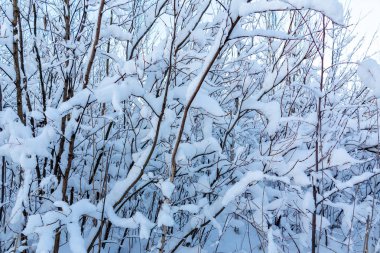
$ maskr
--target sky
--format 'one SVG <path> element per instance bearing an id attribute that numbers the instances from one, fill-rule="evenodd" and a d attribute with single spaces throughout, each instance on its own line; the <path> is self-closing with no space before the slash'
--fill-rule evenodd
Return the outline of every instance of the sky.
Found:
<path id="1" fill-rule="evenodd" d="M 378 28 L 379 30 L 379 34 L 376 39 L 372 47 L 372 53 L 380 51 L 380 0 L 340 0 L 344 6 L 349 8 L 352 12 L 353 21 L 357 21 L 360 20 L 357 31 L 360 36 L 365 36 L 367 44 L 371 38 Z M 375 58 L 379 61 L 380 59 L 380 53 L 377 53 Z"/>
<path id="2" fill-rule="evenodd" d="M 380 9 L 380 0 L 339 0 L 345 4 L 348 4 L 351 8 L 353 12 L 353 14 L 357 17 L 365 17 L 366 22 L 368 22 L 380 24 L 380 20 L 376 17 L 376 13 L 378 16 Z"/>

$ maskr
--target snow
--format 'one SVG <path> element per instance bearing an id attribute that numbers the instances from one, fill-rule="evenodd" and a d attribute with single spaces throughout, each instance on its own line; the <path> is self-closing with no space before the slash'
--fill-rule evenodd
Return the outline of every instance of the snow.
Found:
<path id="1" fill-rule="evenodd" d="M 176 157 L 176 162 L 192 160 L 196 155 L 204 153 L 214 152 L 218 153 L 222 151 L 219 144 L 214 137 L 209 137 L 199 142 L 191 143 L 181 143 L 179 147 L 178 153 Z"/>
<path id="2" fill-rule="evenodd" d="M 166 203 L 162 204 L 162 205 L 158 215 L 157 222 L 157 226 L 160 227 L 163 225 L 167 226 L 168 227 L 173 227 L 175 223 L 174 219 L 173 219 L 171 211 L 171 207 Z"/>
<path id="3" fill-rule="evenodd" d="M 192 107 L 196 108 L 200 108 L 213 115 L 218 116 L 224 116 L 225 114 L 224 110 L 221 107 L 218 102 L 215 98 L 210 97 L 206 90 L 205 90 L 201 88 L 194 100 L 192 104 Z M 189 88 L 190 86 L 186 87 L 178 87 L 174 88 L 171 92 L 171 95 L 173 99 L 180 99 L 178 100 L 185 104 L 189 98 L 189 97 L 186 96 L 189 95 L 190 97 Z M 207 101 L 207 103 L 204 102 Z"/>
<path id="4" fill-rule="evenodd" d="M 90 90 L 89 89 L 85 89 L 79 92 L 74 96 L 67 101 L 60 104 L 61 105 L 57 108 L 60 115 L 63 116 L 69 113 L 73 108 L 78 107 L 85 107 L 88 103 L 92 102 L 91 95 L 92 95 Z"/>
<path id="5" fill-rule="evenodd" d="M 197 184 L 196 185 L 197 190 L 201 192 L 208 193 L 212 192 L 209 180 L 209 177 L 206 175 L 202 175 L 198 180 Z"/>
<path id="6" fill-rule="evenodd" d="M 234 30 L 231 35 L 231 39 L 235 39 L 247 37 L 254 37 L 258 36 L 259 37 L 263 37 L 274 38 L 284 40 L 290 40 L 301 39 L 281 31 L 273 30 L 265 30 L 261 29 L 247 30 L 240 27 L 239 27 L 235 29 Z"/>
<path id="7" fill-rule="evenodd" d="M 361 163 L 361 161 L 355 159 L 349 155 L 347 151 L 343 148 L 332 149 L 330 156 L 328 160 L 328 165 L 331 166 L 339 166 L 347 164 L 352 165 L 352 164 Z"/>
<path id="8" fill-rule="evenodd" d="M 37 245 L 36 252 L 40 252 L 42 253 L 51 251 L 53 247 L 54 243 L 53 239 L 55 234 L 55 230 L 60 225 L 56 221 L 58 220 L 58 216 L 49 214 L 41 215 L 33 215 L 29 217 L 27 225 L 23 232 L 25 235 L 29 235 L 33 233 L 37 233 L 40 239 Z"/>
<path id="9" fill-rule="evenodd" d="M 225 27 L 221 27 L 218 32 L 215 38 L 214 42 L 209 51 L 207 56 L 202 65 L 202 67 L 199 73 L 196 77 L 192 79 L 191 83 L 188 85 L 185 95 L 186 93 L 186 103 L 189 103 L 193 95 L 195 95 L 196 89 L 202 80 L 202 79 L 210 64 L 212 64 L 213 59 L 217 52 L 218 52 L 222 42 L 222 40 L 225 35 L 224 33 Z"/>
<path id="10" fill-rule="evenodd" d="M 175 188 L 175 186 L 172 182 L 171 183 L 169 179 L 166 180 L 159 183 L 160 188 L 163 194 L 166 198 L 170 199 L 173 192 Z"/>
<path id="11" fill-rule="evenodd" d="M 12 161 L 20 165 L 19 169 L 23 176 L 23 181 L 21 186 L 17 193 L 17 197 L 10 215 L 10 222 L 13 224 L 21 221 L 23 206 L 29 206 L 28 198 L 30 187 L 33 180 L 33 172 L 37 163 L 36 156 L 51 158 L 49 150 L 50 142 L 55 140 L 55 132 L 53 128 L 49 126 L 43 128 L 38 136 L 34 137 L 32 135 L 19 121 L 15 120 L 18 117 L 9 109 L 0 113 L 0 124 L 3 129 L 2 133 L 6 138 L 5 142 L 0 147 L 0 155 L 10 157 Z"/>
<path id="12" fill-rule="evenodd" d="M 378 98 L 380 98 L 380 67 L 378 63 L 375 60 L 371 59 L 367 59 L 365 60 L 359 64 L 357 72 L 363 84 L 367 87 L 372 90 L 374 95 Z"/>
<path id="13" fill-rule="evenodd" d="M 232 186 L 232 187 L 228 189 L 223 198 L 222 202 L 223 206 L 228 204 L 232 201 L 238 196 L 242 194 L 246 190 L 248 186 L 254 182 L 260 181 L 264 178 L 264 174 L 260 171 L 256 171 L 252 172 L 250 171 L 237 183 Z"/>
<path id="14" fill-rule="evenodd" d="M 49 185 L 50 184 L 56 184 L 58 183 L 57 179 L 55 175 L 49 175 L 45 177 L 44 177 L 41 181 L 39 185 L 40 188 L 43 188 Z"/>
<path id="15" fill-rule="evenodd" d="M 133 82 L 129 83 L 130 82 L 125 82 L 118 84 L 114 82 L 116 78 L 108 78 L 100 84 L 99 88 L 94 91 L 95 98 L 100 102 L 104 103 L 111 102 L 114 109 L 120 113 L 123 113 L 121 102 L 127 100 L 131 95 L 138 96 L 144 96 L 144 90 L 137 83 Z"/>
<path id="16" fill-rule="evenodd" d="M 112 207 L 108 205 L 106 205 L 105 208 L 105 212 L 107 216 L 111 222 L 119 227 L 135 229 L 138 228 L 138 225 L 132 217 L 130 218 L 122 218 L 117 215 Z"/>
<path id="17" fill-rule="evenodd" d="M 203 250 L 199 247 L 180 247 L 178 250 L 179 252 L 184 253 L 205 253 L 207 252 Z"/>
<path id="18" fill-rule="evenodd" d="M 113 24 L 114 25 L 110 25 L 104 26 L 101 32 L 103 38 L 113 37 L 121 41 L 130 41 L 132 38 L 132 34 L 124 30 L 121 26 Z"/>
<path id="19" fill-rule="evenodd" d="M 284 1 L 276 0 L 270 1 L 262 0 L 258 0 L 248 3 L 238 0 L 233 2 L 240 7 L 233 8 L 238 10 L 238 16 L 246 16 L 254 13 L 258 13 L 262 12 L 282 10 L 303 9 L 311 9 L 322 13 L 327 16 L 336 23 L 342 25 L 344 21 L 343 14 L 343 8 L 341 4 L 338 0 L 322 0 L 324 1 L 316 0 L 288 0 Z"/>
<path id="20" fill-rule="evenodd" d="M 80 227 L 78 223 L 70 223 L 67 225 L 67 229 L 69 233 L 69 245 L 73 253 L 83 253 L 87 252 L 85 247 L 84 240 L 81 235 L 81 232 Z"/>
<path id="21" fill-rule="evenodd" d="M 185 205 L 180 206 L 179 205 L 178 210 L 181 210 L 189 212 L 195 214 L 199 212 L 200 208 L 198 205 L 191 204 L 187 204 Z"/>
<path id="22" fill-rule="evenodd" d="M 135 164 L 131 169 L 128 174 L 126 178 L 115 183 L 115 184 L 106 197 L 106 205 L 109 206 L 113 206 L 121 197 L 124 193 L 130 186 L 139 176 L 141 172 L 143 164 L 147 156 L 149 151 L 149 147 L 147 147 L 144 151 L 143 150 L 135 160 Z"/>
<path id="23" fill-rule="evenodd" d="M 273 101 L 271 102 L 265 103 L 261 103 L 257 102 L 251 107 L 264 113 L 268 120 L 267 130 L 270 135 L 276 134 L 275 133 L 278 127 L 280 118 L 281 117 L 280 106 L 278 102 Z"/>
<path id="24" fill-rule="evenodd" d="M 148 239 L 150 238 L 150 234 L 152 229 L 155 225 L 155 224 L 148 220 L 142 213 L 138 212 L 137 211 L 133 218 L 139 225 L 140 227 L 140 232 L 139 237 L 142 239 Z"/>
<path id="25" fill-rule="evenodd" d="M 179 43 L 183 42 L 188 35 L 196 33 L 194 31 L 198 23 L 198 20 L 201 19 L 201 18 L 203 14 L 207 9 L 209 7 L 210 3 L 209 1 L 204 1 L 198 9 L 198 11 L 195 16 L 190 23 L 186 24 L 186 28 L 185 26 L 177 35 L 176 40 L 176 47 L 178 47 Z"/>
<path id="26" fill-rule="evenodd" d="M 273 237 L 273 232 L 272 228 L 270 228 L 268 234 L 268 253 L 278 253 L 277 247 Z"/>
<path id="27" fill-rule="evenodd" d="M 185 1 L 105 1 L 100 38 L 87 89 L 82 85 L 98 16 L 99 1 L 72 0 L 72 6 L 79 6 L 70 15 L 69 40 L 65 35 L 66 30 L 61 6 L 54 1 L 37 3 L 36 36 L 27 19 L 34 10 L 24 1 L 19 1 L 23 46 L 18 48 L 19 63 L 23 63 L 21 74 L 22 101 L 17 101 L 16 65 L 13 61 L 12 1 L 3 1 L 0 16 L 0 80 L 1 87 L 0 108 L 0 205 L 1 217 L 0 250 L 51 252 L 59 235 L 59 252 L 158 252 L 161 247 L 166 252 L 292 252 L 311 252 L 313 211 L 317 216 L 318 243 L 337 253 L 349 248 L 353 252 L 363 250 L 363 232 L 370 214 L 372 234 L 379 234 L 380 204 L 373 194 L 378 182 L 378 102 L 372 95 L 379 99 L 380 68 L 377 61 L 361 56 L 365 60 L 356 67 L 349 43 L 356 32 L 353 26 L 344 26 L 342 6 L 335 0 L 279 0 Z M 325 65 L 321 66 L 322 16 L 326 16 Z M 176 167 L 175 177 L 168 179 L 173 161 Z M 376 238 L 370 237 L 369 245 L 380 245 Z M 180 144 L 172 162 L 176 140 Z M 23 243 L 19 242 L 21 233 L 28 237 Z M 321 90 L 321 68 L 325 74 Z M 313 194 L 314 185 L 318 188 L 317 195 Z M 87 17 L 82 12 L 88 7 Z"/>
<path id="28" fill-rule="evenodd" d="M 225 112 L 224 111 L 216 100 L 208 95 L 202 88 L 198 93 L 192 104 L 193 107 L 198 108 L 196 107 L 202 108 L 206 111 L 213 115 L 218 116 L 224 116 L 225 114 Z M 207 101 L 207 103 L 204 102 Z"/>
<path id="29" fill-rule="evenodd" d="M 31 168 L 30 170 L 27 166 L 24 170 L 24 180 L 17 194 L 17 198 L 12 210 L 10 218 L 10 223 L 14 224 L 22 220 L 22 215 L 23 205 L 28 206 L 29 203 L 27 202 L 31 181 L 32 183 L 32 173 Z"/>

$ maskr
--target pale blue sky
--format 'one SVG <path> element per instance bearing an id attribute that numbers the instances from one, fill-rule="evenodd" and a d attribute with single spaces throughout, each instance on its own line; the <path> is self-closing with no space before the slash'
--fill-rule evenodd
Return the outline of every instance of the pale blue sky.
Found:
<path id="1" fill-rule="evenodd" d="M 378 25 L 379 27 L 380 21 L 380 0 L 342 0 L 340 1 L 348 3 L 352 10 L 353 16 L 359 18 L 363 18 L 363 21 L 368 30 L 375 30 Z"/>
<path id="2" fill-rule="evenodd" d="M 367 44 L 370 38 L 376 31 L 376 30 L 380 28 L 380 0 L 340 0 L 345 6 L 345 7 L 349 6 L 352 11 L 353 22 L 360 20 L 357 31 L 359 35 L 365 36 Z M 380 51 L 380 29 L 379 34 L 372 47 L 372 52 Z M 380 60 L 380 54 L 377 54 L 377 59 Z"/>

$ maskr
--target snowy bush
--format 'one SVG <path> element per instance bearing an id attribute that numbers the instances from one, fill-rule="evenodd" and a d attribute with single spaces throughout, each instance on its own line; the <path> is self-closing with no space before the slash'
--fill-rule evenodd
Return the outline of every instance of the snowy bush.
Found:
<path id="1" fill-rule="evenodd" d="M 122 0 L 0 1 L 0 151 L 1 157 L 0 252 L 242 252 L 373 252 L 380 249 L 379 235 L 379 120 L 377 99 L 379 95 L 380 67 L 374 60 L 367 59 L 357 66 L 354 47 L 342 7 L 337 0 L 254 0 L 182 1 Z"/>

